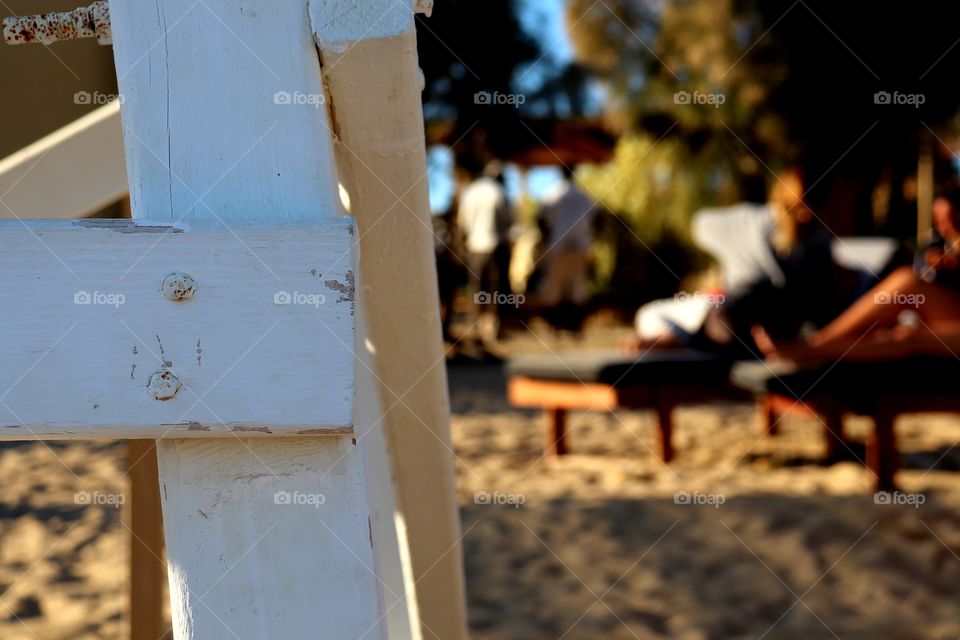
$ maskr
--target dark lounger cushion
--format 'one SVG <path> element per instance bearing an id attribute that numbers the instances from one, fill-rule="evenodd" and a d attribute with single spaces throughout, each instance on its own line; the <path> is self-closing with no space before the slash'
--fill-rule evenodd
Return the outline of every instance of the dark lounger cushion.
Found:
<path id="1" fill-rule="evenodd" d="M 652 350 L 639 357 L 629 357 L 613 351 L 521 356 L 509 360 L 506 365 L 507 375 L 546 380 L 594 382 L 622 386 L 637 385 L 700 384 L 722 384 L 728 382 L 733 359 L 705 352 L 687 349 L 671 349 L 667 350 Z"/>
<path id="2" fill-rule="evenodd" d="M 755 393 L 774 393 L 797 399 L 805 398 L 813 392 L 819 395 L 828 394 L 843 398 L 871 400 L 882 395 L 952 395 L 957 393 L 960 379 L 960 360 L 952 358 L 919 357 L 899 360 L 881 361 L 843 361 L 811 367 L 799 367 L 775 363 L 751 362 L 739 362 L 732 368 L 731 379 L 735 385 Z"/>

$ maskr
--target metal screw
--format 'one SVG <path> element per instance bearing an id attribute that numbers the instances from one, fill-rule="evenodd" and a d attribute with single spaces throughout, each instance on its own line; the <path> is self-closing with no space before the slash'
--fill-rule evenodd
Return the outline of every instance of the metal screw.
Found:
<path id="1" fill-rule="evenodd" d="M 166 370 L 160 370 L 151 374 L 148 380 L 147 386 L 148 392 L 152 398 L 163 401 L 173 398 L 177 393 L 181 386 L 181 382 L 178 377 L 171 372 Z"/>
<path id="2" fill-rule="evenodd" d="M 166 276 L 163 281 L 161 287 L 162 294 L 167 298 L 175 301 L 188 300 L 192 298 L 197 289 L 197 285 L 194 279 L 188 274 L 180 272 L 175 272 Z"/>

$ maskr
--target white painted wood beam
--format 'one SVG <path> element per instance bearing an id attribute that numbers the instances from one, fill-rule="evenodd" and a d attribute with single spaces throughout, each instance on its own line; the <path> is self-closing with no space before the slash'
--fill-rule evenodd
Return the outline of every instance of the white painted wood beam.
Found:
<path id="1" fill-rule="evenodd" d="M 0 298 L 7 300 L 0 318 L 0 363 L 0 439 L 109 437 L 124 438 L 214 437 L 353 433 L 355 359 L 348 348 L 354 341 L 353 221 L 343 218 L 313 224 L 232 224 L 229 231 L 216 222 L 154 223 L 120 220 L 0 222 L 0 235 L 8 248 L 0 254 Z M 162 285 L 179 281 L 169 274 L 187 274 L 194 289 L 188 300 L 166 298 Z M 176 386 L 171 398 L 158 402 L 151 391 L 165 375 Z"/>
<path id="2" fill-rule="evenodd" d="M 125 100 L 122 110 L 134 218 L 215 219 L 229 228 L 240 219 L 308 221 L 331 217 L 339 210 L 327 122 L 319 64 L 303 2 L 295 0 L 210 1 L 169 0 L 151 5 L 135 0 L 111 0 L 112 29 L 119 82 Z M 348 436 L 336 438 L 165 440 L 157 445 L 176 639 L 185 640 L 241 638 L 383 638 L 383 604 L 371 540 L 371 512 L 362 452 Z M 340 346 L 352 354 L 352 341 Z"/>

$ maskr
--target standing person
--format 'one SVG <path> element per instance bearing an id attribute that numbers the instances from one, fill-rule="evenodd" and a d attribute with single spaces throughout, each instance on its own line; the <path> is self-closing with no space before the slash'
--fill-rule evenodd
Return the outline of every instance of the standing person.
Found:
<path id="1" fill-rule="evenodd" d="M 562 170 L 563 178 L 548 194 L 544 202 L 543 216 L 549 228 L 544 256 L 545 272 L 541 289 L 541 303 L 546 307 L 557 307 L 565 303 L 578 307 L 585 305 L 589 298 L 588 284 L 592 230 L 596 209 L 595 201 L 576 187 L 573 181 L 573 170 L 563 165 Z"/>
<path id="2" fill-rule="evenodd" d="M 473 320 L 477 321 L 483 306 L 492 305 L 494 312 L 494 326 L 481 328 L 481 335 L 486 338 L 498 335 L 501 310 L 498 300 L 510 294 L 509 277 L 510 249 L 508 239 L 508 234 L 512 219 L 512 211 L 506 194 L 502 169 L 499 163 L 494 162 L 487 165 L 482 175 L 469 184 L 461 193 L 458 210 L 458 221 L 467 253 L 467 266 L 469 270 L 470 289 L 473 299 Z"/>
<path id="3" fill-rule="evenodd" d="M 457 225 L 456 216 L 457 204 L 453 203 L 443 215 L 433 217 L 434 244 L 438 283 L 442 336 L 445 341 L 455 344 L 456 340 L 450 329 L 453 318 L 454 299 L 457 291 L 466 281 L 467 270 L 465 266 L 463 245 L 460 234 L 456 233 Z"/>

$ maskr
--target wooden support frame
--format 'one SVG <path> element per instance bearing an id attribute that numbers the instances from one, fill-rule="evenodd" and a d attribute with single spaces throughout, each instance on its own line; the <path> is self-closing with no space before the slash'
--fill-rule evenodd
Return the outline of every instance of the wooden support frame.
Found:
<path id="1" fill-rule="evenodd" d="M 0 161 L 0 193 L 4 194 L 0 208 L 0 219 L 73 218 L 91 214 L 123 197 L 128 190 L 120 119 L 120 104 L 115 101 L 99 108 Z"/>
<path id="2" fill-rule="evenodd" d="M 823 423 L 823 430 L 825 445 L 825 458 L 828 463 L 842 460 L 846 441 L 844 425 L 844 410 L 841 404 L 831 401 L 826 401 L 820 407 Z"/>
<path id="3" fill-rule="evenodd" d="M 559 407 L 550 407 L 545 410 L 545 416 L 548 421 L 544 449 L 547 455 L 556 456 L 561 456 L 566 455 L 568 451 L 567 444 L 567 409 Z"/>
<path id="4" fill-rule="evenodd" d="M 163 557 L 163 526 L 155 447 L 155 440 L 127 440 L 127 473 L 130 489 L 130 501 L 125 505 L 130 553 L 130 563 L 128 597 L 128 633 L 130 640 L 156 640 L 163 637 L 167 627 L 164 619 L 163 604 L 165 597 L 166 566 Z"/>
<path id="5" fill-rule="evenodd" d="M 672 461 L 674 457 L 673 432 L 673 410 L 676 406 L 669 402 L 661 400 L 657 404 L 656 409 L 658 428 L 658 436 L 657 445 L 660 458 L 663 462 L 668 463 Z"/>
<path id="6" fill-rule="evenodd" d="M 134 1 L 114 0 L 111 7 L 118 74 L 125 98 L 123 116 L 134 218 L 151 215 L 176 219 L 214 219 L 230 229 L 240 219 L 311 221 L 340 213 L 325 109 L 326 95 L 308 17 L 301 4 L 294 1 L 197 4 L 173 0 L 151 11 Z M 164 491 L 164 520 L 168 543 L 175 632 L 178 638 L 227 637 L 203 605 L 201 593 L 215 558 L 236 556 L 245 543 L 253 545 L 213 611 L 221 611 L 237 601 L 251 603 L 240 615 L 244 631 L 268 637 L 305 637 L 318 627 L 317 616 L 328 618 L 321 625 L 332 637 L 379 636 L 385 633 L 384 606 L 372 535 L 390 515 L 367 511 L 378 491 L 368 483 L 383 476 L 364 469 L 370 448 L 342 436 L 330 439 L 265 439 L 254 447 L 251 441 L 162 441 L 157 448 L 162 486 L 173 491 Z M 306 491 L 333 482 L 347 483 L 334 493 L 353 506 L 353 514 L 275 514 L 269 500 L 278 491 Z M 235 522 L 241 531 L 272 520 L 276 526 L 268 535 L 281 543 L 280 548 L 250 541 L 251 535 L 213 535 L 201 549 L 185 535 L 200 511 L 210 515 L 213 523 Z M 292 602 L 278 602 L 272 591 L 249 594 L 232 590 L 235 585 L 260 583 L 266 565 L 299 594 Z M 323 591 L 336 583 L 353 605 L 327 608 Z M 160 71 L 161 80 L 135 69 L 143 66 Z M 355 348 L 352 339 L 340 345 L 349 353 Z M 270 548 L 289 549 L 277 559 Z M 278 101 L 277 95 L 299 98 Z M 332 535 L 338 544 L 323 542 Z M 215 462 L 232 461 L 228 468 Z M 252 486 L 249 474 L 259 479 Z"/>
<path id="7" fill-rule="evenodd" d="M 546 452 L 561 455 L 568 452 L 566 420 L 567 411 L 574 409 L 612 411 L 618 408 L 655 410 L 657 414 L 657 450 L 661 460 L 668 462 L 674 458 L 672 410 L 681 404 L 716 400 L 745 401 L 752 397 L 746 392 L 723 385 L 614 386 L 601 383 L 543 379 L 514 376 L 508 382 L 508 399 L 513 406 L 543 408 L 548 417 L 546 438 L 548 445 Z M 879 491 L 895 489 L 895 474 L 899 464 L 894 425 L 896 417 L 904 413 L 945 412 L 960 412 L 960 399 L 952 396 L 931 395 L 919 396 L 893 396 L 863 405 L 847 406 L 842 399 L 831 396 L 816 396 L 799 401 L 781 394 L 767 394 L 756 400 L 763 434 L 776 435 L 776 424 L 780 416 L 788 414 L 819 416 L 823 424 L 826 461 L 841 459 L 845 440 L 843 418 L 845 413 L 864 413 L 873 417 L 875 425 L 868 442 L 867 463 L 875 478 L 875 488 Z"/>
<path id="8" fill-rule="evenodd" d="M 833 462 L 842 459 L 845 447 L 846 438 L 843 420 L 846 410 L 843 404 L 827 397 L 814 400 L 799 401 L 789 396 L 776 394 L 766 394 L 757 401 L 766 417 L 765 424 L 769 425 L 764 433 L 773 436 L 779 432 L 778 423 L 782 416 L 791 415 L 814 418 L 821 421 L 825 448 L 824 462 Z"/>
<path id="9" fill-rule="evenodd" d="M 48 135 L 0 161 L 0 192 L 4 192 L 4 207 L 0 207 L 0 219 L 15 218 L 26 220 L 59 216 L 74 218 L 93 213 L 122 196 L 120 203 L 130 217 L 119 102 L 111 102 Z M 129 573 L 128 632 L 131 640 L 155 640 L 163 635 L 166 628 L 163 613 L 165 570 L 161 508 L 159 497 L 155 447 L 154 440 L 129 440 L 127 446 L 129 499 L 125 506 L 128 546 L 130 552 Z"/>
<path id="10" fill-rule="evenodd" d="M 267 97 L 267 88 L 280 89 L 272 94 L 274 104 L 302 106 L 300 101 L 277 102 L 277 94 L 309 97 L 308 106 L 322 105 L 326 96 L 316 68 L 318 60 L 304 48 L 307 21 L 292 0 L 276 3 L 254 1 L 241 7 L 222 1 L 201 6 L 175 0 L 156 6 L 156 15 L 128 0 L 111 0 L 120 91 L 129 102 L 123 110 L 127 168 L 130 174 L 134 218 L 163 217 L 175 227 L 183 220 L 216 220 L 242 244 L 246 244 L 233 228 L 236 220 L 307 221 L 334 215 L 339 208 L 334 189 L 336 172 L 330 170 L 329 137 L 317 133 L 329 129 L 322 109 L 318 119 L 302 109 L 265 110 L 258 100 Z M 276 423 L 247 416 L 233 422 L 219 421 L 220 430 L 198 419 L 175 425 L 197 433 L 176 432 L 179 437 L 157 443 L 170 561 L 171 594 L 174 601 L 174 630 L 177 638 L 220 637 L 224 632 L 198 607 L 219 580 L 198 598 L 196 592 L 216 569 L 208 561 L 238 552 L 237 537 L 215 530 L 202 547 L 186 543 L 182 530 L 196 527 L 192 507 L 205 504 L 212 517 L 199 508 L 195 511 L 216 524 L 233 520 L 241 527 L 273 512 L 261 500 L 283 475 L 287 485 L 309 487 L 301 481 L 321 482 L 335 467 L 351 476 L 377 484 L 387 477 L 382 469 L 361 471 L 364 456 L 356 453 L 357 438 L 343 450 L 345 427 L 320 420 L 312 410 L 307 410 L 306 428 L 295 435 L 332 434 L 331 444 L 304 445 L 276 436 L 293 433 L 295 412 Z M 447 515 L 449 525 L 440 529 L 449 545 L 435 560 L 418 551 L 419 582 L 432 571 L 433 604 L 445 604 L 454 611 L 433 610 L 434 625 L 447 637 L 465 636 L 455 500 L 450 485 L 432 511 Z M 392 146 L 391 135 L 420 141 L 404 159 L 405 168 L 419 172 L 418 178 L 408 181 L 403 171 L 390 176 L 415 205 L 425 203 L 425 188 L 417 187 L 423 177 L 422 124 L 407 117 L 409 107 L 420 103 L 410 88 L 419 86 L 414 55 L 384 59 L 383 80 L 393 79 L 390 63 L 403 61 L 404 79 L 415 81 L 398 87 L 405 91 L 403 100 L 396 100 L 396 91 L 385 92 L 383 106 L 403 114 L 398 128 L 373 133 L 383 145 Z M 310 9 L 310 16 L 328 27 L 346 16 L 346 29 L 337 30 L 339 41 L 323 41 L 325 54 L 341 53 L 336 47 L 362 38 L 383 22 L 392 36 L 394 28 L 401 26 L 403 49 L 409 53 L 412 33 L 412 8 L 401 3 L 383 3 L 383 7 L 357 5 L 352 12 L 319 0 Z M 252 624 L 243 629 L 266 633 L 266 637 L 295 636 L 308 616 L 305 611 L 292 612 L 292 621 L 264 620 L 255 613 L 269 609 L 271 597 L 258 594 L 239 617 Z M 41 414 L 34 418 L 51 429 L 52 437 L 87 437 L 102 429 L 112 435 L 124 435 L 119 429 L 128 429 L 140 436 L 156 428 L 153 417 L 92 426 L 82 419 L 75 433 L 50 416 Z M 431 404 L 440 410 L 423 424 L 434 431 L 429 435 L 450 451 L 446 405 L 428 397 L 443 386 L 443 376 L 432 375 L 415 394 L 412 404 L 428 413 Z M 160 387 L 149 386 L 153 400 L 171 403 L 182 386 L 161 353 Z M 336 636 L 352 624 L 365 618 L 371 604 L 383 606 L 382 597 L 366 598 L 358 611 L 339 611 L 334 626 L 325 625 Z M 369 427 L 356 436 L 372 435 L 362 449 L 367 456 L 385 463 L 386 457 L 377 457 L 378 448 L 385 446 L 377 420 L 362 412 L 359 420 Z M 287 588 L 303 577 L 304 571 L 332 560 L 333 576 L 344 574 L 333 558 L 306 551 L 306 561 L 288 566 L 293 579 L 284 581 Z M 236 611 L 236 599 L 246 602 L 241 586 L 252 581 L 231 577 L 223 587 L 229 595 L 208 611 L 217 619 L 216 610 Z M 375 485 L 373 505 L 386 510 L 368 517 L 368 530 L 378 538 L 390 527 L 373 526 L 373 521 L 386 522 L 395 506 Z M 452 481 L 452 462 L 447 454 L 423 457 L 429 464 L 409 467 L 430 472 L 430 487 L 438 488 L 436 469 L 446 469 Z M 277 467 L 294 471 L 276 474 L 269 483 L 260 474 L 244 475 L 273 454 Z M 293 520 L 282 523 L 277 535 L 295 540 L 294 534 L 307 528 Z M 259 131 L 271 118 L 273 122 L 250 147 L 240 152 L 244 132 Z M 373 569 L 362 560 L 369 552 L 363 545 L 351 554 L 375 578 L 385 564 Z M 374 620 L 361 635 L 382 634 L 388 610 Z M 430 243 L 416 242 L 427 248 L 414 270 L 407 269 L 406 276 L 417 278 L 430 253 Z M 410 503 L 406 511 L 422 532 L 429 524 Z M 390 622 L 391 637 L 419 637 L 419 629 L 404 631 Z M 248 154 L 279 123 L 285 123 L 249 161 Z M 175 289 L 194 289 L 189 277 L 177 271 Z M 302 591 L 321 596 L 327 575 Z M 343 449 L 330 468 L 322 469 L 326 453 Z M 348 118 L 336 124 L 335 138 L 352 129 Z M 373 344 L 390 335 L 364 331 L 364 340 Z M 353 281 L 336 285 L 340 293 L 350 295 L 355 290 Z M 369 494 L 342 503 L 369 506 Z M 134 69 L 143 63 L 151 70 L 147 80 Z M 240 445 L 257 460 L 244 464 Z M 414 602 L 405 595 L 402 609 L 415 611 Z M 252 477 L 260 478 L 259 487 L 240 486 Z M 371 540 L 371 545 L 393 557 L 399 555 Z M 345 513 L 337 518 L 337 525 L 355 521 Z M 341 92 L 339 107 L 349 103 L 349 92 Z M 203 108 L 229 104 L 225 119 L 217 108 Z M 284 575 L 286 558 L 272 569 Z M 403 591 L 411 589 L 413 582 L 401 577 Z M 263 212 L 249 207 L 263 201 L 268 204 Z M 282 179 L 273 181 L 273 170 L 284 169 Z M 383 149 L 368 148 L 361 150 L 376 157 Z M 224 438 L 218 443 L 206 442 L 214 433 Z M 429 13 L 429 3 L 417 2 L 416 7 Z M 376 271 L 371 271 L 373 284 L 382 284 Z M 270 266 L 245 245 L 269 272 Z M 355 583 L 363 592 L 368 578 Z M 278 82 L 264 81 L 265 70 Z M 334 496 L 340 499 L 349 493 L 339 489 Z M 165 82 L 155 83 L 154 68 Z M 264 555 L 247 551 L 256 561 Z M 185 231 L 165 229 L 163 235 Z M 213 82 L 207 82 L 206 72 L 212 72 Z M 254 446 L 253 435 L 264 439 Z M 392 444 L 404 443 L 398 434 Z M 310 437 L 301 442 L 323 442 Z M 191 15 L 202 9 L 209 15 Z M 290 150 L 308 150 L 298 156 Z M 430 299 L 430 286 L 422 294 Z M 180 102 L 185 95 L 192 103 Z M 426 215 L 426 207 L 415 208 Z M 376 13 L 390 4 L 382 15 Z M 231 461 L 230 467 L 217 463 Z M 433 536 L 431 542 L 445 538 Z"/>
<path id="11" fill-rule="evenodd" d="M 894 428 L 896 413 L 888 406 L 881 406 L 874 415 L 874 428 L 868 441 L 867 456 L 867 464 L 875 475 L 875 486 L 877 491 L 891 491 L 895 489 L 895 474 L 899 464 L 899 459 Z"/>
<path id="12" fill-rule="evenodd" d="M 176 634 L 185 638 L 227 638 L 236 633 L 223 617 L 250 615 L 243 628 L 282 629 L 287 637 L 307 637 L 320 615 L 337 634 L 360 635 L 380 626 L 382 611 L 370 540 L 371 517 L 362 461 L 352 438 L 355 395 L 353 252 L 355 243 L 352 221 L 344 218 L 309 224 L 234 223 L 228 232 L 219 225 L 197 221 L 184 225 L 121 221 L 0 223 L 0 236 L 11 249 L 0 256 L 7 277 L 0 281 L 0 292 L 10 300 L 0 323 L 9 339 L 0 344 L 0 355 L 8 366 L 0 371 L 4 387 L 2 439 L 101 437 L 167 438 L 158 445 L 178 463 L 160 466 L 161 491 L 168 542 Z M 283 603 L 270 603 L 261 591 L 269 587 L 285 594 Z M 292 576 L 302 581 L 294 597 L 281 582 Z M 310 531 L 323 552 L 301 544 L 304 531 Z M 162 375 L 177 382 L 157 388 L 151 381 Z M 270 273 L 261 268 L 253 252 L 270 260 Z M 236 578 L 222 580 L 228 558 Z M 162 236 L 164 251 L 151 250 Z M 277 553 L 274 545 L 299 552 Z M 124 277 L 124 267 L 140 265 Z M 83 321 L 91 325 L 70 334 Z"/>
<path id="13" fill-rule="evenodd" d="M 774 406 L 772 397 L 768 396 L 764 396 L 756 401 L 756 405 L 760 434 L 766 436 L 776 436 L 779 432 L 778 415 Z"/>

